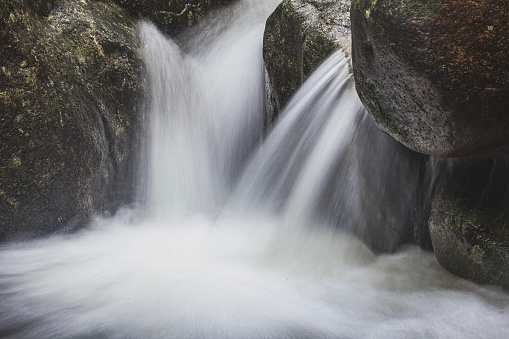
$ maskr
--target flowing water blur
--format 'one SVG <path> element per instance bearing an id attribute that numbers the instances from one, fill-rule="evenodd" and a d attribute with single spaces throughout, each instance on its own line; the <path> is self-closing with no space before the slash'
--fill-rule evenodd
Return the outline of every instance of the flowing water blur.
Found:
<path id="1" fill-rule="evenodd" d="M 376 255 L 349 233 L 368 224 L 392 221 L 376 216 L 387 207 L 368 195 L 367 184 L 376 195 L 385 189 L 374 182 L 385 178 L 366 163 L 395 157 L 390 141 L 377 129 L 362 127 L 371 124 L 355 93 L 344 55 L 338 52 L 316 71 L 288 106 L 273 132 L 260 147 L 263 127 L 264 73 L 261 50 L 264 21 L 278 1 L 243 2 L 218 14 L 176 42 L 164 38 L 149 22 L 140 25 L 150 82 L 150 126 L 141 192 L 143 208 L 121 210 L 115 218 L 95 220 L 88 229 L 76 234 L 2 246 L 0 253 L 0 337 L 17 338 L 433 338 L 500 338 L 509 336 L 509 296 L 501 290 L 476 285 L 452 276 L 438 265 L 433 255 L 412 247 L 391 255 Z M 413 179 L 410 166 L 398 172 L 403 186 Z M 336 200 L 323 208 L 323 200 Z M 331 185 L 342 193 L 331 194 Z"/>

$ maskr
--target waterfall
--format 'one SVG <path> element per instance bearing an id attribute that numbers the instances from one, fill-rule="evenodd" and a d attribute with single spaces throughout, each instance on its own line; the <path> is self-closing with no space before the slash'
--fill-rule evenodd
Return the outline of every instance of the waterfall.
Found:
<path id="1" fill-rule="evenodd" d="M 261 48 L 264 25 L 260 18 L 259 7 L 246 2 L 223 13 L 226 21 L 219 21 L 222 17 L 207 21 L 201 25 L 196 33 L 191 32 L 184 38 L 186 45 L 180 46 L 162 36 L 151 23 L 142 23 L 140 28 L 151 91 L 148 165 L 144 170 L 147 175 L 147 204 L 154 214 L 163 215 L 168 219 L 200 212 L 213 214 L 222 204 L 248 156 L 261 139 L 263 127 L 264 93 L 264 69 Z M 228 25 L 239 29 L 227 29 Z"/>
<path id="2" fill-rule="evenodd" d="M 492 338 L 509 336 L 509 296 L 501 290 L 476 285 L 453 276 L 439 266 L 433 255 L 411 246 L 393 254 L 377 255 L 368 247 L 393 250 L 393 231 L 411 219 L 408 202 L 415 198 L 418 167 L 399 145 L 376 128 L 357 98 L 344 53 L 337 52 L 315 71 L 285 109 L 271 134 L 263 140 L 264 71 L 261 50 L 264 21 L 278 1 L 245 1 L 218 12 L 174 41 L 165 37 L 151 24 L 143 21 L 139 27 L 145 55 L 150 94 L 147 111 L 149 122 L 146 141 L 146 157 L 140 167 L 140 208 L 124 208 L 113 218 L 98 218 L 82 232 L 0 247 L 0 337 L 15 338 L 406 338 L 410 337 L 461 338 Z"/>

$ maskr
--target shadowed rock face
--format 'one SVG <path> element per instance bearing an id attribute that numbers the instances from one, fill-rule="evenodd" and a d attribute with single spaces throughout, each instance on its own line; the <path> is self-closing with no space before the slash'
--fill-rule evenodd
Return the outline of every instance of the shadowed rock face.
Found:
<path id="1" fill-rule="evenodd" d="M 339 1 L 322 0 L 318 1 L 310 1 L 284 0 L 271 15 L 267 20 L 264 38 L 263 54 L 270 84 L 273 91 L 272 104 L 274 112 L 267 117 L 267 124 L 271 125 L 279 112 L 311 73 L 333 52 L 341 47 L 350 53 L 350 28 L 349 13 L 350 1 L 343 0 Z"/>
<path id="2" fill-rule="evenodd" d="M 509 288 L 509 179 L 508 174 L 509 170 L 508 153 L 501 153 L 493 156 L 472 157 L 468 158 L 442 160 L 438 189 L 433 198 L 429 226 L 432 242 L 437 260 L 446 268 L 459 276 L 481 283 L 497 284 Z"/>
<path id="3" fill-rule="evenodd" d="M 359 95 L 380 128 L 411 149 L 427 154 L 441 157 L 480 154 L 509 147 L 509 116 L 506 111 L 509 106 L 509 41 L 509 3 L 505 1 L 489 0 L 457 0 L 395 1 L 358 0 L 352 2 L 352 41 L 354 74 Z"/>
<path id="4" fill-rule="evenodd" d="M 112 0 L 139 18 L 144 18 L 151 21 L 162 31 L 168 34 L 173 35 L 177 34 L 185 28 L 193 25 L 200 21 L 208 13 L 213 9 L 238 1 L 239 0 Z"/>
<path id="5" fill-rule="evenodd" d="M 114 211 L 117 205 L 132 201 L 134 176 L 132 164 L 138 151 L 143 95 L 142 63 L 135 21 L 122 9 L 114 3 L 89 1 L 51 1 L 5 0 L 0 5 L 0 122 L 0 240 L 29 237 L 47 234 L 63 228 L 72 228 L 83 224 L 92 213 Z"/>

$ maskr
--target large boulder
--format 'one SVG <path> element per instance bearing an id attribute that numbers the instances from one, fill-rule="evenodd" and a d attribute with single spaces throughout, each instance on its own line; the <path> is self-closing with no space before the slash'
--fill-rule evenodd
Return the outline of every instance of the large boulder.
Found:
<path id="1" fill-rule="evenodd" d="M 147 19 L 154 23 L 160 30 L 170 35 L 175 35 L 180 32 L 185 28 L 193 25 L 202 20 L 207 13 L 214 9 L 234 2 L 239 0 L 112 0 L 138 17 Z"/>
<path id="2" fill-rule="evenodd" d="M 508 154 L 498 154 L 494 156 L 444 160 L 440 167 L 439 183 L 438 188 L 433 198 L 429 226 L 432 243 L 437 259 L 441 265 L 457 275 L 481 283 L 497 284 L 509 288 L 509 178 L 507 174 L 509 170 Z"/>
<path id="3" fill-rule="evenodd" d="M 140 45 L 136 27 L 136 20 L 120 7 L 112 2 L 62 0 L 58 1 L 30 0 L 3 0 L 0 4 L 0 138 L 0 241 L 46 234 L 65 228 L 72 228 L 82 224 L 95 212 L 113 212 L 118 205 L 132 201 L 134 182 L 133 163 L 138 151 L 144 86 Z"/>
<path id="4" fill-rule="evenodd" d="M 28 238 L 61 230 L 70 230 L 85 224 L 94 213 L 113 213 L 119 206 L 132 202 L 134 198 L 136 159 L 140 151 L 140 135 L 143 129 L 143 105 L 145 93 L 142 53 L 137 31 L 138 19 L 143 18 L 153 20 L 167 33 L 175 34 L 203 17 L 206 11 L 233 1 L 227 0 L 184 1 L 62 0 L 2 0 L 0 7 L 0 145 L 0 241 Z"/>
<path id="5" fill-rule="evenodd" d="M 274 109 L 267 118 L 268 125 L 272 124 L 278 113 L 286 104 L 308 76 L 333 52 L 342 47 L 349 53 L 350 39 L 349 0 L 332 1 L 328 0 L 283 0 L 267 20 L 264 36 L 263 55 L 268 75 L 270 86 L 273 92 L 272 103 Z"/>
<path id="6" fill-rule="evenodd" d="M 359 96 L 381 129 L 411 149 L 427 154 L 441 157 L 460 156 L 485 153 L 509 147 L 509 115 L 506 110 L 509 105 L 509 14 L 509 2 L 494 0 L 384 0 L 356 0 L 351 3 L 353 69 Z"/>

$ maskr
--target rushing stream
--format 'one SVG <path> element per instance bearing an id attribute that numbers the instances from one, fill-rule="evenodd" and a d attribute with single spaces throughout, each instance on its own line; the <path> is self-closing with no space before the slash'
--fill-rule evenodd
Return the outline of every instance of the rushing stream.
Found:
<path id="1" fill-rule="evenodd" d="M 413 194 L 414 169 L 411 164 L 401 164 L 394 142 L 374 127 L 356 95 L 345 56 L 338 51 L 315 72 L 288 105 L 271 134 L 262 143 L 264 100 L 264 69 L 261 52 L 264 20 L 277 4 L 277 0 L 246 1 L 222 11 L 175 41 L 168 40 L 149 23 L 140 24 L 151 94 L 145 157 L 140 165 L 140 207 L 123 209 L 113 218 L 95 220 L 88 229 L 75 234 L 0 247 L 0 337 L 17 338 L 509 338 L 509 295 L 498 289 L 480 286 L 455 277 L 440 267 L 432 255 L 412 246 L 390 255 L 375 255 L 359 238 L 387 240 L 386 225 L 409 217 L 403 202 Z M 386 198 L 395 192 L 399 195 L 398 208 L 391 207 Z M 384 184 L 397 168 L 397 184 Z"/>

